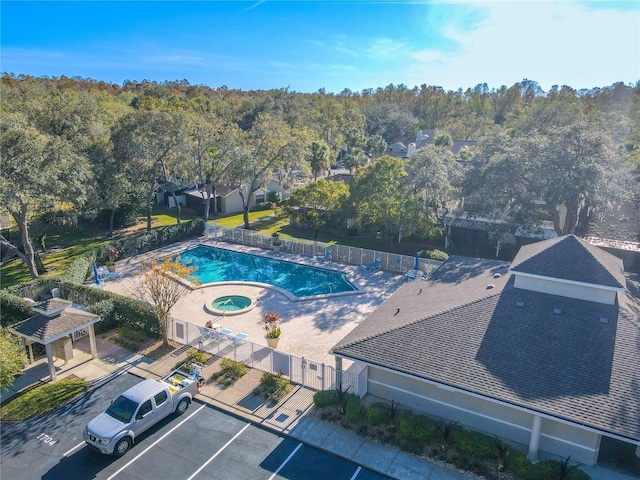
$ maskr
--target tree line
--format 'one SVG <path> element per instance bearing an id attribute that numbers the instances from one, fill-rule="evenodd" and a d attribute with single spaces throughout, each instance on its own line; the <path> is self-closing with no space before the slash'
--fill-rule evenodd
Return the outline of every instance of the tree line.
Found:
<path id="1" fill-rule="evenodd" d="M 291 202 L 316 231 L 332 219 L 350 218 L 390 239 L 403 235 L 428 235 L 434 227 L 433 208 L 449 210 L 465 201 L 479 215 L 504 219 L 507 229 L 516 225 L 533 228 L 542 220 L 552 220 L 559 233 L 572 233 L 588 211 L 625 199 L 637 202 L 640 197 L 640 85 L 614 85 L 579 92 L 565 85 L 545 92 L 532 80 L 490 90 L 486 85 L 452 92 L 428 85 L 412 88 L 401 85 L 355 92 L 345 90 L 337 94 L 292 92 L 287 89 L 247 91 L 191 85 L 187 82 L 126 82 L 121 86 L 83 78 L 44 78 L 3 74 L 0 83 L 0 153 L 0 207 L 10 213 L 20 229 L 19 243 L 0 237 L 1 246 L 22 258 L 35 278 L 43 271 L 32 241 L 36 219 L 47 213 L 62 221 L 103 217 L 112 232 L 118 220 L 146 209 L 149 230 L 154 195 L 162 183 L 180 180 L 194 183 L 205 193 L 204 219 L 208 221 L 217 186 L 224 185 L 240 192 L 247 228 L 252 193 L 273 177 L 285 188 L 317 178 L 339 162 L 357 174 L 348 187 L 318 185 L 315 193 L 302 190 Z M 411 142 L 421 129 L 432 129 L 452 139 L 479 140 L 475 148 L 453 153 L 446 140 L 421 148 L 405 160 L 383 156 L 388 144 L 397 141 Z"/>

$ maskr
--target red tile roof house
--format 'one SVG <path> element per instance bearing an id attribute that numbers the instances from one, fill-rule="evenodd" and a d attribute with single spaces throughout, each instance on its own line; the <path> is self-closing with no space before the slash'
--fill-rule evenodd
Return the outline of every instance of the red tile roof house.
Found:
<path id="1" fill-rule="evenodd" d="M 332 349 L 339 370 L 343 358 L 355 361 L 355 367 L 362 367 L 358 383 L 366 386 L 366 393 L 416 409 L 522 445 L 533 461 L 542 452 L 590 465 L 597 463 L 602 438 L 623 442 L 640 456 L 640 301 L 626 291 L 622 260 L 571 235 L 523 246 L 511 264 L 498 261 L 452 256 L 426 281 L 410 282 L 403 286 Z"/>

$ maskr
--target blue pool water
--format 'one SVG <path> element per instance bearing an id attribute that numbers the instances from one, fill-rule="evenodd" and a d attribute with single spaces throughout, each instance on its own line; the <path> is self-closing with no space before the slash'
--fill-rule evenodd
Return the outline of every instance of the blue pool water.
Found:
<path id="1" fill-rule="evenodd" d="M 316 296 L 326 294 L 356 291 L 356 287 L 349 282 L 343 274 L 329 270 L 253 255 L 201 245 L 182 252 L 180 262 L 184 264 L 188 264 L 198 269 L 191 275 L 202 284 L 216 282 L 237 281 L 256 282 L 269 284 L 286 290 L 296 297 Z"/>

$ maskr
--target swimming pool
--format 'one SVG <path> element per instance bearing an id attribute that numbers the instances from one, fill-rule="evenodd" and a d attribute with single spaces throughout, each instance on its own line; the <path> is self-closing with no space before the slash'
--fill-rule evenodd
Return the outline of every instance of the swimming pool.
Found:
<path id="1" fill-rule="evenodd" d="M 359 291 L 358 289 L 345 278 L 344 274 L 330 270 L 254 255 L 202 245 L 181 252 L 180 262 L 198 268 L 191 276 L 203 284 L 234 281 L 253 282 L 272 285 L 287 291 L 295 297 L 310 297 L 322 295 Z"/>

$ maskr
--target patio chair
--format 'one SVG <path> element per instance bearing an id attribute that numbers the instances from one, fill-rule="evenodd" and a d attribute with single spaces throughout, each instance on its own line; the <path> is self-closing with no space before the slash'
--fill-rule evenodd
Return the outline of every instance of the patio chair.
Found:
<path id="1" fill-rule="evenodd" d="M 238 343 L 241 341 L 245 339 L 249 336 L 247 333 L 240 332 L 231 338 L 234 343 Z"/>
<path id="2" fill-rule="evenodd" d="M 375 261 L 369 264 L 363 264 L 362 267 L 366 270 L 378 270 L 382 267 L 380 265 L 381 259 L 379 257 L 375 259 Z"/>
<path id="3" fill-rule="evenodd" d="M 122 276 L 122 272 L 117 271 L 115 272 L 110 272 L 104 267 L 99 267 L 99 275 L 103 278 L 118 277 Z"/>
<path id="4" fill-rule="evenodd" d="M 224 339 L 225 337 L 229 337 L 232 332 L 232 329 L 227 328 L 223 328 L 214 332 L 217 339 Z"/>
<path id="5" fill-rule="evenodd" d="M 324 255 L 320 256 L 315 256 L 316 260 L 321 261 L 331 261 L 332 257 L 332 250 L 330 249 L 328 249 Z"/>
<path id="6" fill-rule="evenodd" d="M 217 334 L 221 327 L 217 324 L 213 324 L 211 328 L 207 327 L 198 327 L 202 338 L 202 342 L 204 343 L 211 340 L 218 339 Z"/>

